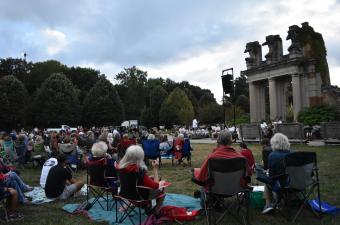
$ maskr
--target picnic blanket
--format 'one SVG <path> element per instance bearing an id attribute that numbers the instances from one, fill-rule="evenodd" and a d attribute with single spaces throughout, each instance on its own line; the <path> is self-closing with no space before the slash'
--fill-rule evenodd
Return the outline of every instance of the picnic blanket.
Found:
<path id="1" fill-rule="evenodd" d="M 70 213 L 77 213 L 82 214 L 86 216 L 92 220 L 99 221 L 105 221 L 111 225 L 115 224 L 115 217 L 116 219 L 115 211 L 115 207 L 111 210 L 107 211 L 102 209 L 99 203 L 96 203 L 90 210 L 85 212 L 83 211 L 76 211 L 80 204 L 68 204 L 62 207 L 64 208 L 62 209 Z M 167 192 L 163 206 L 170 206 L 185 207 L 188 211 L 197 210 L 201 209 L 200 200 L 187 195 L 168 193 Z M 132 218 L 134 222 L 138 223 L 138 216 L 136 213 Z M 130 220 L 126 219 L 122 224 L 127 225 L 131 224 Z M 109 203 L 110 207 L 115 204 L 112 198 Z M 101 203 L 103 206 L 107 206 L 103 199 Z M 142 221 L 147 218 L 143 215 Z M 119 218 L 121 212 L 117 212 L 119 213 L 118 218 Z"/>
<path id="2" fill-rule="evenodd" d="M 45 192 L 43 188 L 39 186 L 35 187 L 34 188 L 32 191 L 25 193 L 25 196 L 32 199 L 32 204 L 37 204 L 35 205 L 51 202 L 57 199 L 50 199 L 46 197 Z M 87 188 L 86 183 L 81 190 L 80 189 L 79 195 L 86 196 L 87 190 Z"/>

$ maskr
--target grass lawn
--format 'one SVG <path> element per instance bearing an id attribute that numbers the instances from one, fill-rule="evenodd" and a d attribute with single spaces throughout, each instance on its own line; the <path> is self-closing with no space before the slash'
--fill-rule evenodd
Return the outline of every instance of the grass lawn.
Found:
<path id="1" fill-rule="evenodd" d="M 291 148 L 297 151 L 316 151 L 317 153 L 321 186 L 321 194 L 322 200 L 334 205 L 340 206 L 340 146 L 316 147 L 309 147 L 305 145 L 293 145 Z M 46 225 L 57 225 L 79 224 L 83 225 L 92 224 L 107 224 L 105 223 L 93 222 L 84 217 L 71 215 L 61 210 L 61 208 L 66 202 L 59 201 L 37 206 L 29 205 L 21 206 L 20 210 L 25 216 L 24 220 L 18 222 L 8 223 L 14 225 L 35 225 L 39 224 Z M 200 188 L 191 182 L 190 166 L 176 166 L 172 167 L 170 160 L 164 162 L 164 166 L 160 170 L 160 174 L 163 180 L 171 181 L 172 185 L 167 188 L 167 192 L 187 194 L 192 195 L 195 190 Z M 293 224 L 288 222 L 279 215 L 262 215 L 260 210 L 250 209 L 250 218 L 253 225 L 266 225 Z M 307 225 L 314 224 L 318 224 L 331 225 L 340 224 L 340 216 L 325 216 L 321 221 L 316 219 L 310 212 L 306 211 L 300 216 L 295 224 Z M 199 167 L 206 155 L 210 152 L 214 145 L 210 144 L 193 144 L 192 167 Z M 28 184 L 37 186 L 39 182 L 40 170 L 36 169 L 28 168 L 21 173 L 23 178 Z M 250 145 L 249 147 L 252 149 L 257 162 L 261 162 L 261 145 Z M 85 200 L 85 197 L 79 197 L 71 200 L 67 203 L 79 203 Z M 233 225 L 237 223 L 227 216 L 223 224 L 229 225 Z M 204 224 L 203 217 L 198 220 L 188 224 Z M 85 177 L 85 172 L 78 172 L 78 176 Z M 256 184 L 256 180 L 253 178 L 253 184 Z"/>

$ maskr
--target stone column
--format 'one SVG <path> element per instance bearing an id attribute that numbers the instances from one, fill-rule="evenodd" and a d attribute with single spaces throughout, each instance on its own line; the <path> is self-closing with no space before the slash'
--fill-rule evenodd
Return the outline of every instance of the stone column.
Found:
<path id="1" fill-rule="evenodd" d="M 249 85 L 249 90 L 250 110 L 250 116 L 251 122 L 259 122 L 263 119 L 265 119 L 265 87 L 262 83 L 258 83 L 250 82 Z"/>
<path id="2" fill-rule="evenodd" d="M 293 101 L 294 117 L 294 121 L 297 121 L 297 118 L 298 114 L 302 107 L 301 106 L 301 96 L 300 79 L 300 74 L 293 74 L 292 77 L 292 87 Z"/>
<path id="3" fill-rule="evenodd" d="M 286 121 L 287 103 L 287 93 L 288 87 L 291 81 L 291 79 L 287 80 L 288 79 L 279 79 L 275 81 L 276 85 L 276 89 L 277 105 L 277 115 L 275 116 L 282 117 L 280 118 L 284 121 Z"/>
<path id="4" fill-rule="evenodd" d="M 270 119 L 273 120 L 277 117 L 278 114 L 277 107 L 278 109 L 277 104 L 278 104 L 277 99 L 277 94 L 276 83 L 275 78 L 269 78 L 268 82 L 269 84 L 269 92 L 270 110 Z"/>
<path id="5" fill-rule="evenodd" d="M 254 82 L 250 82 L 249 85 L 249 94 L 250 110 L 250 118 L 251 122 L 257 122 L 257 114 L 256 109 L 257 111 L 256 100 L 256 88 Z"/>
<path id="6" fill-rule="evenodd" d="M 256 107 L 258 108 L 257 113 L 258 111 L 258 122 L 260 122 L 262 120 L 266 119 L 265 102 L 265 85 L 267 85 L 263 82 L 257 84 L 257 92 Z"/>

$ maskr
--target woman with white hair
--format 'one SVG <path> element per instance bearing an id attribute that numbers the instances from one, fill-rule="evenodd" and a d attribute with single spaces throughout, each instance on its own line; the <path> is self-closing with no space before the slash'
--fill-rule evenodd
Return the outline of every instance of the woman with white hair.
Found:
<path id="1" fill-rule="evenodd" d="M 266 202 L 266 204 L 262 212 L 264 214 L 271 212 L 275 209 L 276 198 L 277 194 L 276 193 L 283 187 L 288 185 L 288 178 L 285 174 L 284 159 L 286 155 L 290 153 L 290 144 L 288 138 L 284 134 L 280 133 L 276 133 L 271 139 L 270 141 L 273 152 L 270 153 L 268 157 L 268 167 L 269 177 L 264 182 L 266 183 L 265 188 L 264 195 Z"/>
<path id="2" fill-rule="evenodd" d="M 105 167 L 105 176 L 108 177 L 116 177 L 117 175 L 116 169 L 115 169 L 114 165 L 115 161 L 111 156 L 111 155 L 107 153 L 108 149 L 108 145 L 103 141 L 99 141 L 99 142 L 94 143 L 91 149 L 91 156 L 86 159 L 85 163 L 88 165 L 99 165 Z"/>
<path id="3" fill-rule="evenodd" d="M 138 178 L 137 185 L 147 187 L 153 189 L 158 189 L 163 186 L 164 182 L 159 180 L 158 171 L 158 167 L 159 165 L 157 160 L 152 161 L 153 172 L 154 174 L 153 179 L 147 175 L 147 168 L 144 162 L 144 153 L 143 148 L 137 145 L 133 145 L 128 147 L 124 156 L 120 161 L 117 167 L 120 176 L 127 176 L 127 174 L 132 173 L 138 174 Z M 126 188 L 121 188 L 120 195 L 128 198 L 133 199 L 139 197 L 143 198 L 143 196 L 131 196 L 131 193 L 133 193 L 130 188 L 136 188 L 134 187 L 130 186 Z M 161 205 L 165 196 L 161 191 L 160 194 L 156 201 L 155 214 L 159 214 Z M 130 181 L 133 183 L 136 181 Z M 123 185 L 122 180 L 121 183 Z"/>

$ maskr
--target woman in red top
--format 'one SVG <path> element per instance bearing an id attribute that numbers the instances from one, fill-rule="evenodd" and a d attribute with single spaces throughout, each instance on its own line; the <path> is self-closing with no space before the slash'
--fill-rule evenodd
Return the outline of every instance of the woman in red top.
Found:
<path id="1" fill-rule="evenodd" d="M 175 159 L 176 159 L 178 164 L 180 164 L 182 161 L 183 155 L 182 157 L 183 153 L 184 140 L 184 136 L 183 134 L 179 134 L 177 138 L 175 139 L 174 143 L 173 147 L 174 145 L 174 151 Z"/>
<path id="2" fill-rule="evenodd" d="M 130 140 L 128 134 L 124 134 L 122 139 L 120 141 L 117 147 L 118 149 L 118 157 L 119 159 L 123 158 L 123 155 L 124 157 L 126 151 L 129 146 L 137 144 L 136 143 L 136 141 L 132 139 L 133 140 Z"/>
<path id="3" fill-rule="evenodd" d="M 152 179 L 147 173 L 147 168 L 144 162 L 144 151 L 140 146 L 136 145 L 131 145 L 133 146 L 128 147 L 124 156 L 121 160 L 117 166 L 117 168 L 122 175 L 130 173 L 138 173 L 138 180 L 137 185 L 147 187 L 153 189 L 158 189 L 163 186 L 164 181 L 159 181 L 158 172 L 158 165 L 159 167 L 158 161 L 154 160 L 152 162 L 153 171 L 154 175 Z M 160 190 L 160 194 L 156 201 L 155 214 L 159 214 L 161 205 L 164 199 L 165 195 Z M 128 190 L 122 190 L 121 188 L 121 192 L 126 191 L 125 195 L 129 195 Z M 133 196 L 127 196 L 132 199 L 133 199 Z M 123 196 L 125 194 L 119 193 Z M 129 188 L 134 188 L 133 186 Z"/>
<path id="4" fill-rule="evenodd" d="M 240 144 L 241 150 L 240 154 L 241 153 L 247 160 L 249 171 L 248 170 L 248 175 L 251 176 L 255 168 L 255 160 L 252 152 L 247 146 L 244 142 L 241 142 Z"/>

